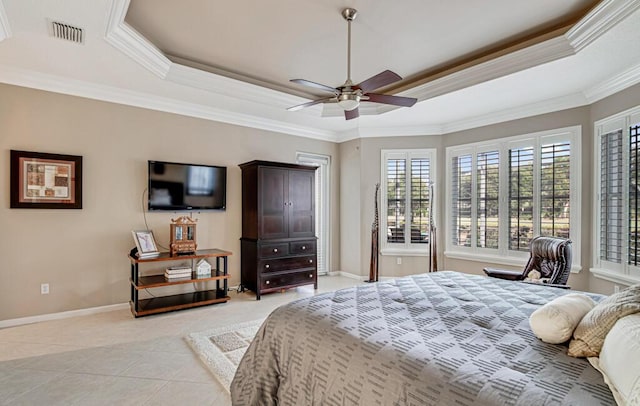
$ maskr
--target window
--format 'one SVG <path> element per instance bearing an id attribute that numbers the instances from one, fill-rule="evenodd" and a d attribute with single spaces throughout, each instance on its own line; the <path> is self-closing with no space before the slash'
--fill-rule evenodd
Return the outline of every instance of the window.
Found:
<path id="1" fill-rule="evenodd" d="M 544 235 L 571 238 L 573 242 L 574 264 L 579 266 L 580 212 L 579 200 L 580 192 L 579 152 L 580 127 L 563 129 L 447 148 L 447 205 L 450 209 L 447 214 L 446 256 L 514 265 L 519 265 L 528 255 L 530 240 L 537 235 Z"/>
<path id="2" fill-rule="evenodd" d="M 317 236 L 317 269 L 319 275 L 328 274 L 330 266 L 330 228 L 329 224 L 330 214 L 330 156 L 310 153 L 297 152 L 296 157 L 297 163 L 316 166 L 318 167 L 315 176 L 315 215 L 316 223 L 315 228 Z"/>
<path id="3" fill-rule="evenodd" d="M 435 150 L 382 150 L 382 155 L 380 229 L 382 245 L 382 254 L 399 255 L 427 255 L 429 239 L 429 227 L 431 217 L 432 183 L 435 178 Z"/>
<path id="4" fill-rule="evenodd" d="M 637 165 L 640 158 L 640 107 L 613 117 L 596 123 L 595 156 L 596 163 L 595 190 L 598 191 L 596 198 L 596 222 L 594 229 L 596 244 L 593 273 L 599 277 L 619 283 L 640 283 L 640 170 Z"/>

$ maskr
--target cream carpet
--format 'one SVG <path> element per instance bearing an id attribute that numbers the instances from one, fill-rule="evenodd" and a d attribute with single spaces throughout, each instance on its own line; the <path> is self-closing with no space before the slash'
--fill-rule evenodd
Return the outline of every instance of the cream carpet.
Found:
<path id="1" fill-rule="evenodd" d="M 227 391 L 229 391 L 230 385 L 238 365 L 250 343 L 255 336 L 264 319 L 252 321 L 190 334 L 184 338 L 194 351 Z"/>

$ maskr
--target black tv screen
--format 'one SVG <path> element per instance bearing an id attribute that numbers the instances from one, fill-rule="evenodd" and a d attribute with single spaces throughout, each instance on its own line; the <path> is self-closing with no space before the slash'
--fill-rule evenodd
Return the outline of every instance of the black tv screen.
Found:
<path id="1" fill-rule="evenodd" d="M 156 161 L 148 161 L 148 210 L 167 210 L 171 211 L 188 210 L 226 210 L 226 167 L 194 164 L 175 163 Z"/>

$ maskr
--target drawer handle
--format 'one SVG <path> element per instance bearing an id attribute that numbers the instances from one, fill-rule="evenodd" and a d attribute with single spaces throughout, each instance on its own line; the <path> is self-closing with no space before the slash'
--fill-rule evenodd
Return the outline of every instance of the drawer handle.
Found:
<path id="1" fill-rule="evenodd" d="M 268 265 L 267 263 L 265 266 L 266 269 L 269 269 L 270 267 L 269 263 Z"/>
<path id="2" fill-rule="evenodd" d="M 306 246 L 302 246 L 302 250 L 306 250 Z"/>
<path id="3" fill-rule="evenodd" d="M 309 277 L 312 278 L 313 278 L 313 274 L 309 274 Z"/>
<path id="4" fill-rule="evenodd" d="M 313 263 L 313 260 L 311 259 L 310 258 L 309 263 Z"/>
<path id="5" fill-rule="evenodd" d="M 276 249 L 275 247 L 273 250 L 274 253 L 277 253 L 278 251 L 277 247 Z"/>
<path id="6" fill-rule="evenodd" d="M 271 282 L 267 280 L 265 283 L 267 285 L 271 284 L 269 283 Z"/>

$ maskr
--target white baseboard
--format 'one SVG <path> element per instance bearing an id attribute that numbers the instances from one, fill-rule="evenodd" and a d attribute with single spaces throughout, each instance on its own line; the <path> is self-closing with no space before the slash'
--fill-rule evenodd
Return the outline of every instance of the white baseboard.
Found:
<path id="1" fill-rule="evenodd" d="M 367 276 L 359 275 L 354 274 L 342 271 L 333 271 L 328 273 L 329 276 L 341 276 L 346 277 L 351 279 L 362 280 L 367 278 Z M 379 280 L 389 280 L 398 278 L 398 276 L 379 276 Z"/>
<path id="2" fill-rule="evenodd" d="M 12 327 L 46 321 L 56 320 L 73 317 L 102 313 L 116 310 L 129 309 L 129 303 L 121 303 L 118 304 L 75 310 L 27 317 L 5 320 L 0 321 L 0 329 L 3 328 Z"/>
<path id="3" fill-rule="evenodd" d="M 330 271 L 332 272 L 328 272 L 328 276 L 341 276 L 346 277 L 352 279 L 360 280 L 366 277 L 365 276 L 359 275 L 358 275 L 342 271 Z"/>

